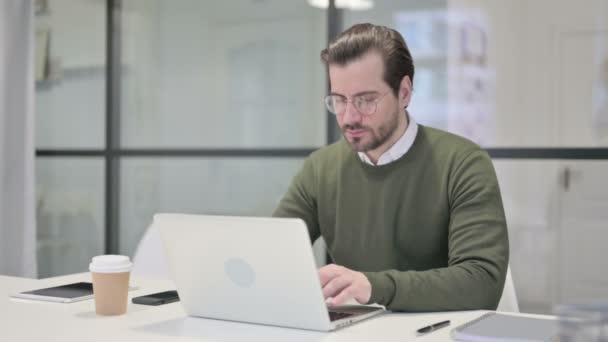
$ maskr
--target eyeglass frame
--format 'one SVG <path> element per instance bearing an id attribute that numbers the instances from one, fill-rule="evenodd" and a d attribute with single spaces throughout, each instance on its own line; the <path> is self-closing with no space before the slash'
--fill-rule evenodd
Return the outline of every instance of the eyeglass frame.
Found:
<path id="1" fill-rule="evenodd" d="M 384 93 L 377 98 L 371 101 L 364 100 L 365 102 L 369 102 L 374 104 L 374 110 L 370 113 L 367 114 L 360 111 L 360 109 L 354 104 L 356 99 L 367 95 L 369 94 L 362 94 L 354 96 L 352 100 L 350 100 L 345 96 L 337 94 L 330 94 L 326 95 L 323 99 L 327 110 L 331 113 L 335 115 L 342 115 L 346 110 L 348 103 L 351 103 L 353 107 L 357 110 L 357 112 L 363 116 L 369 116 L 374 115 L 377 111 L 377 106 L 380 101 L 391 91 L 389 90 Z M 345 103 L 344 110 L 340 113 L 333 112 L 329 107 L 328 100 L 333 97 L 340 97 L 344 99 Z M 374 92 L 368 92 L 371 93 L 376 93 Z"/>

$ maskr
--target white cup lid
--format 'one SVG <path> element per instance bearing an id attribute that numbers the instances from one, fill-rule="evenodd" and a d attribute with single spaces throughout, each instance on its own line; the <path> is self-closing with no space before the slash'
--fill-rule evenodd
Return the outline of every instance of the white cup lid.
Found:
<path id="1" fill-rule="evenodd" d="M 130 260 L 129 256 L 115 255 L 102 255 L 93 257 L 88 269 L 92 272 L 103 273 L 116 273 L 127 272 L 131 271 L 133 265 Z"/>

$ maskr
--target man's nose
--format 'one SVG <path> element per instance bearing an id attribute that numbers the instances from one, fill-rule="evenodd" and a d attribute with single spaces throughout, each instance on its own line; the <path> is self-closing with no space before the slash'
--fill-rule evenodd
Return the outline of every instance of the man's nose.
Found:
<path id="1" fill-rule="evenodd" d="M 362 116 L 352 103 L 353 102 L 347 102 L 346 105 L 343 115 L 343 122 L 347 124 L 356 123 L 360 122 L 362 118 Z"/>

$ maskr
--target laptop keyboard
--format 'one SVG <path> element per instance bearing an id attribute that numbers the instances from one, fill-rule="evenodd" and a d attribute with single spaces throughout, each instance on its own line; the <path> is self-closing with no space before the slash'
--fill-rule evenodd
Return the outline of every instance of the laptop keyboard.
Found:
<path id="1" fill-rule="evenodd" d="M 352 313 L 333 311 L 329 311 L 329 313 L 330 321 L 334 321 L 348 317 L 355 315 Z"/>

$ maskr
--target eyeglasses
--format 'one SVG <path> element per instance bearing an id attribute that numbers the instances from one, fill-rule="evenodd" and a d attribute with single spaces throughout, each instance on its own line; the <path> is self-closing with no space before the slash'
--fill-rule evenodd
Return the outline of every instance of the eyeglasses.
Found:
<path id="1" fill-rule="evenodd" d="M 324 99 L 324 101 L 328 111 L 339 116 L 345 112 L 348 102 L 351 102 L 360 114 L 365 115 L 371 115 L 375 113 L 377 109 L 377 104 L 389 93 L 387 92 L 379 96 L 376 94 L 366 94 L 354 96 L 350 101 L 345 97 L 341 95 L 327 95 Z"/>

